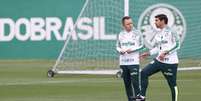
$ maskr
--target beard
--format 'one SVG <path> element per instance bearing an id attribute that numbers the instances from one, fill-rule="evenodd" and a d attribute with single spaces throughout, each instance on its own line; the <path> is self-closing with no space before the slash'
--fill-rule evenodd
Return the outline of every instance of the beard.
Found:
<path id="1" fill-rule="evenodd" d="M 160 26 L 156 24 L 155 23 L 156 28 L 160 28 Z"/>

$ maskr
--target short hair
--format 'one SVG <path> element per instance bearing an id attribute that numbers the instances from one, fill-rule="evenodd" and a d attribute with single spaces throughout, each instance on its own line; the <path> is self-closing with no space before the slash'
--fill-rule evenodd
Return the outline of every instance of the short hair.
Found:
<path id="1" fill-rule="evenodd" d="M 124 26 L 124 21 L 128 19 L 132 19 L 131 18 L 130 16 L 124 16 L 122 19 L 122 23 Z"/>
<path id="2" fill-rule="evenodd" d="M 161 21 L 164 20 L 165 24 L 168 24 L 168 19 L 166 15 L 164 14 L 159 14 L 154 17 L 157 18 Z"/>

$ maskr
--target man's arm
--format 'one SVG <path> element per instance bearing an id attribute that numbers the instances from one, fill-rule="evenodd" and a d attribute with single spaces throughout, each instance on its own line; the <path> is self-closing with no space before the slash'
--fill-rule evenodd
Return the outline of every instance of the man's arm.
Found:
<path id="1" fill-rule="evenodd" d="M 146 58 L 147 56 L 151 56 L 151 55 L 157 54 L 159 52 L 158 46 L 157 47 L 158 43 L 156 41 L 155 38 L 152 39 L 153 48 L 150 50 L 149 51 L 145 52 L 144 53 L 140 55 L 140 59 L 143 59 Z M 155 36 L 154 36 L 155 37 Z"/>
<path id="2" fill-rule="evenodd" d="M 116 44 L 116 48 L 117 52 L 121 54 L 125 54 L 125 50 L 124 52 L 121 48 L 120 40 L 119 39 L 119 35 L 118 35 Z"/>
<path id="3" fill-rule="evenodd" d="M 158 53 L 159 52 L 158 43 L 157 43 L 155 38 L 152 39 L 153 48 L 149 51 L 149 55 L 154 55 Z"/>
<path id="4" fill-rule="evenodd" d="M 117 38 L 116 47 L 117 52 L 119 52 L 120 54 L 121 50 L 119 40 Z"/>
<path id="5" fill-rule="evenodd" d="M 145 52 L 144 53 L 140 55 L 140 59 L 143 59 L 147 57 L 148 56 L 150 56 L 158 53 L 158 51 L 159 51 L 157 47 L 154 48 L 149 51 Z"/>
<path id="6" fill-rule="evenodd" d="M 167 50 L 167 54 L 170 54 L 174 52 L 178 49 L 180 48 L 180 42 L 178 34 L 175 32 L 170 33 L 172 34 L 172 38 L 173 42 L 177 43 L 171 48 L 172 49 Z"/>

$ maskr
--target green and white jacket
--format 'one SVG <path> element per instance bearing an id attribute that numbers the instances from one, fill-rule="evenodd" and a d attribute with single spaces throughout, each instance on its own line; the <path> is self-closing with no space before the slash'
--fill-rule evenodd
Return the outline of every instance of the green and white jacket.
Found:
<path id="1" fill-rule="evenodd" d="M 170 29 L 169 27 L 166 27 L 161 30 L 159 32 L 158 30 L 155 36 L 152 41 L 153 49 L 150 50 L 150 55 L 157 54 L 158 54 L 158 56 L 155 58 L 159 61 L 163 63 L 172 64 L 177 64 L 179 62 L 177 54 L 177 51 L 180 47 L 180 43 L 178 34 Z M 164 61 L 162 61 L 159 59 L 158 58 L 159 56 L 162 52 L 168 52 L 168 53 L 165 57 Z"/>
<path id="2" fill-rule="evenodd" d="M 139 52 L 142 48 L 143 50 L 143 41 L 142 36 L 140 32 L 140 31 L 137 30 L 133 28 L 133 30 L 129 32 L 128 32 L 124 30 L 120 32 L 117 39 L 116 50 L 120 53 L 120 51 L 124 51 L 130 49 L 132 50 L 132 53 L 128 54 L 128 53 L 122 55 L 121 53 L 119 57 L 119 64 L 122 65 L 139 65 Z"/>

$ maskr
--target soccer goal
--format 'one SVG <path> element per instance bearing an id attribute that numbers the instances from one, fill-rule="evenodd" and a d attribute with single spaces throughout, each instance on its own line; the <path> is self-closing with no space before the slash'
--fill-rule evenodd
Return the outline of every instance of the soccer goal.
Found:
<path id="1" fill-rule="evenodd" d="M 128 6 L 137 2 L 133 0 L 86 0 L 78 17 L 74 26 L 73 31 L 71 28 L 71 33 L 68 34 L 67 38 L 63 47 L 57 59 L 55 64 L 48 72 L 48 77 L 52 77 L 56 74 L 83 74 L 106 75 L 114 75 L 121 76 L 121 71 L 119 70 L 118 55 L 115 48 L 117 35 L 122 29 L 121 24 L 121 17 L 129 15 L 133 17 L 134 10 L 134 6 Z M 197 70 L 201 70 L 201 62 L 189 59 L 184 58 L 182 63 L 186 63 L 187 65 L 191 64 L 200 64 L 198 65 L 192 65 L 196 67 L 186 68 L 179 68 L 179 71 Z M 142 8 L 141 5 L 135 5 L 137 6 L 135 10 L 137 11 Z M 185 67 L 186 65 L 179 65 Z M 199 33 L 198 31 L 194 33 Z"/>
<path id="2" fill-rule="evenodd" d="M 68 36 L 57 60 L 55 64 L 52 69 L 48 71 L 48 77 L 52 77 L 56 74 L 105 74 L 112 75 L 117 73 L 119 68 L 118 57 L 116 50 L 116 39 L 117 35 L 121 30 L 121 18 L 124 16 L 129 15 L 129 0 L 86 0 L 84 5 L 77 19 L 76 23 L 74 27 L 75 30 Z M 75 37 L 75 33 L 79 37 L 79 38 Z"/>

